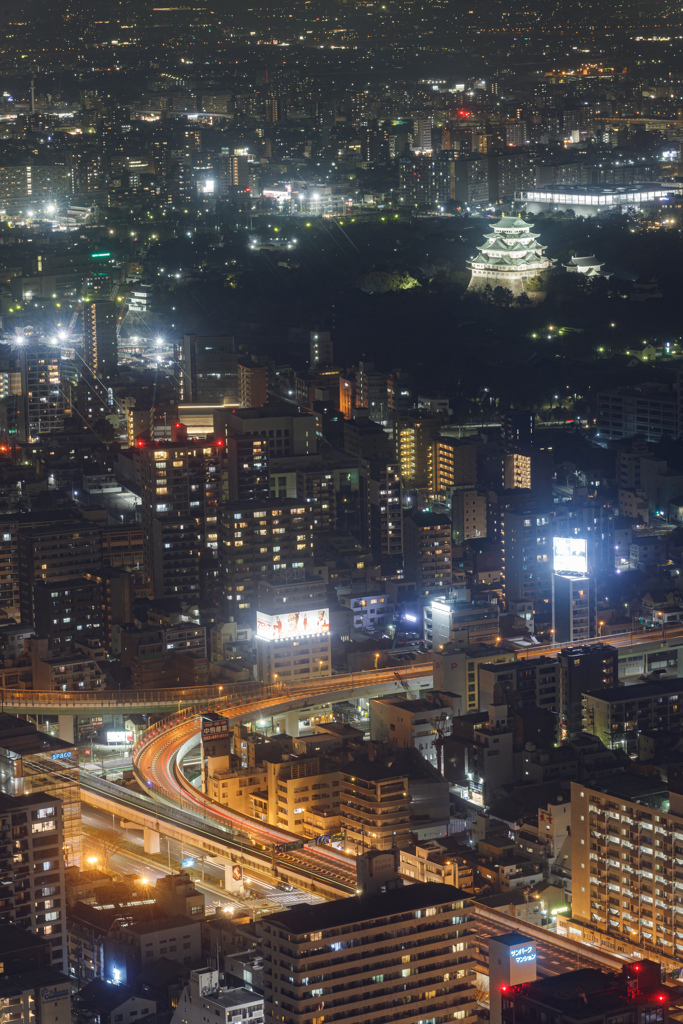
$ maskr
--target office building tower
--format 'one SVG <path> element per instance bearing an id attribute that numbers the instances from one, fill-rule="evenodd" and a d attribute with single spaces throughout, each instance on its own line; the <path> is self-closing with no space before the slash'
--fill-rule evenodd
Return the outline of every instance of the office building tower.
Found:
<path id="1" fill-rule="evenodd" d="M 311 370 L 323 367 L 331 366 L 333 362 L 333 344 L 329 331 L 311 331 L 310 336 L 310 366 Z"/>
<path id="2" fill-rule="evenodd" d="M 403 563 L 403 538 L 402 485 L 397 463 L 382 460 L 364 461 L 360 464 L 359 481 L 361 540 L 376 562 L 382 566 L 382 571 L 387 574 L 396 574 L 402 571 Z"/>
<path id="3" fill-rule="evenodd" d="M 252 409 L 231 407 L 216 411 L 214 415 L 214 433 L 217 438 L 227 438 L 231 436 L 242 435 L 266 440 L 268 444 L 268 455 L 270 459 L 287 456 L 315 454 L 317 449 L 317 422 L 315 416 L 276 406 L 267 405 L 260 408 Z"/>
<path id="4" fill-rule="evenodd" d="M 395 1014 L 398 1005 L 404 1024 L 417 1024 L 427 1017 L 436 1024 L 445 1024 L 455 1018 L 469 1024 L 476 1022 L 476 993 L 468 897 L 461 889 L 429 881 L 367 896 L 357 896 L 320 905 L 300 907 L 263 917 L 260 922 L 264 968 L 265 1021 L 269 1024 L 312 1024 L 323 1016 L 326 1022 L 343 1021 L 347 1024 L 379 1024 Z"/>
<path id="5" fill-rule="evenodd" d="M 64 836 L 61 800 L 44 792 L 37 791 L 19 796 L 0 794 L 0 925 L 15 924 L 50 943 L 53 968 L 66 972 L 68 964 L 65 881 L 64 876 Z"/>
<path id="6" fill-rule="evenodd" d="M 563 648 L 557 657 L 560 668 L 560 688 L 561 700 L 560 713 L 562 737 L 574 739 L 581 733 L 583 726 L 583 694 L 593 691 L 598 691 L 618 686 L 618 650 L 613 646 L 601 643 Z"/>
<path id="7" fill-rule="evenodd" d="M 100 530 L 97 525 L 74 520 L 57 523 L 20 527 L 17 532 L 17 552 L 19 587 L 19 603 L 22 622 L 34 624 L 34 588 L 40 581 L 57 582 L 74 579 L 98 567 L 102 562 Z"/>
<path id="8" fill-rule="evenodd" d="M 118 365 L 117 320 L 116 303 L 106 299 L 99 299 L 85 303 L 82 310 L 83 332 L 83 357 L 88 370 L 97 378 L 106 379 L 115 374 Z"/>
<path id="9" fill-rule="evenodd" d="M 313 526 L 311 510 L 305 505 L 293 500 L 270 499 L 266 501 L 228 502 L 219 511 L 219 588 L 229 614 L 241 619 L 248 618 L 253 621 L 257 609 L 255 603 L 259 583 L 269 581 L 276 572 L 291 577 L 313 568 Z"/>
<path id="10" fill-rule="evenodd" d="M 176 597 L 196 599 L 199 593 L 200 573 L 199 559 L 205 549 L 206 469 L 202 445 L 189 442 L 169 443 L 154 445 L 140 444 L 135 450 L 134 457 L 139 467 L 142 511 L 144 565 L 148 583 L 155 597 Z"/>
<path id="11" fill-rule="evenodd" d="M 240 407 L 249 408 L 259 408 L 265 406 L 268 402 L 268 366 L 240 362 L 238 366 L 238 397 Z"/>
<path id="12" fill-rule="evenodd" d="M 241 357 L 235 352 L 234 338 L 230 336 L 200 336 L 193 334 L 184 334 L 180 342 L 178 360 L 180 371 L 180 383 L 181 401 L 187 403 L 213 405 L 236 405 L 239 400 L 238 373 L 238 364 Z"/>
<path id="13" fill-rule="evenodd" d="M 418 595 L 423 596 L 451 587 L 452 579 L 451 521 L 447 515 L 425 511 L 405 514 L 403 522 L 404 557 L 404 576 L 406 580 L 413 581 Z"/>
<path id="14" fill-rule="evenodd" d="M 307 581 L 262 583 L 258 590 L 256 620 L 257 677 L 266 683 L 281 682 L 285 684 L 325 677 L 331 675 L 331 645 L 329 608 L 324 581 L 317 579 Z"/>

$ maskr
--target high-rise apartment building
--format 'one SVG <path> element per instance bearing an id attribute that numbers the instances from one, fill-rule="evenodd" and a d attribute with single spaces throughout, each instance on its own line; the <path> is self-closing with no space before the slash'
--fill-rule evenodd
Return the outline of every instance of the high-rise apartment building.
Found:
<path id="1" fill-rule="evenodd" d="M 64 839 L 61 801 L 43 792 L 35 792 L 21 796 L 0 795 L 0 924 L 13 924 L 30 931 L 51 944 L 52 966 L 66 973 L 68 966 L 65 880 L 64 875 Z"/>
<path id="2" fill-rule="evenodd" d="M 473 487 L 477 484 L 476 445 L 454 438 L 438 437 L 432 441 L 430 490 L 432 494 L 445 497 L 451 488 Z"/>
<path id="3" fill-rule="evenodd" d="M 362 541 L 377 563 L 381 565 L 384 572 L 391 574 L 401 572 L 403 564 L 403 539 L 402 484 L 397 463 L 377 460 L 361 462 L 359 477 L 360 511 L 360 524 Z"/>
<path id="4" fill-rule="evenodd" d="M 97 525 L 72 520 L 49 524 L 22 527 L 17 532 L 17 550 L 19 589 L 19 602 L 22 622 L 34 624 L 34 588 L 39 581 L 57 582 L 76 578 L 98 567 L 102 562 L 100 529 Z"/>
<path id="5" fill-rule="evenodd" d="M 240 407 L 249 408 L 260 408 L 268 403 L 268 366 L 240 362 L 238 366 L 238 397 Z"/>
<path id="6" fill-rule="evenodd" d="M 501 537 L 503 582 L 506 602 L 525 600 L 532 601 L 537 615 L 544 607 L 550 612 L 552 593 L 551 578 L 553 562 L 552 540 L 553 536 L 553 524 L 551 514 L 532 510 L 504 509 L 501 516 L 500 533 Z"/>
<path id="7" fill-rule="evenodd" d="M 414 581 L 417 594 L 427 595 L 450 587 L 452 582 L 452 560 L 451 521 L 449 517 L 440 513 L 422 511 L 404 515 L 403 527 L 404 541 L 404 575 L 407 580 Z"/>
<path id="8" fill-rule="evenodd" d="M 118 362 L 117 329 L 117 312 L 115 302 L 105 299 L 98 299 L 84 304 L 82 311 L 83 327 L 83 357 L 87 367 L 93 376 L 104 379 L 115 373 Z"/>
<path id="9" fill-rule="evenodd" d="M 271 499 L 263 501 L 228 502 L 220 510 L 219 533 L 219 585 L 227 610 L 236 617 L 253 617 L 256 610 L 255 600 L 259 583 L 269 581 L 274 573 L 291 574 L 313 568 L 313 525 L 311 511 L 305 504 L 290 500 Z"/>
<path id="10" fill-rule="evenodd" d="M 572 882 L 572 933 L 627 954 L 652 952 L 659 961 L 679 961 L 683 955 L 683 903 L 679 902 L 683 893 L 680 865 L 683 861 L 683 799 L 676 790 L 681 789 L 679 774 L 673 771 L 668 795 L 664 786 L 636 787 L 641 796 L 634 797 L 634 786 L 616 777 L 613 785 L 588 786 L 582 783 L 572 783 L 571 810 Z"/>
<path id="11" fill-rule="evenodd" d="M 63 430 L 65 405 L 62 391 L 61 372 L 61 352 L 58 346 L 25 343 L 21 348 L 19 355 L 21 394 L 16 397 L 17 407 L 17 439 L 26 442 L 38 441 Z"/>
<path id="12" fill-rule="evenodd" d="M 143 547 L 145 572 L 149 584 L 156 598 L 175 596 L 189 598 L 198 596 L 200 575 L 199 559 L 205 549 L 206 471 L 203 445 L 183 441 L 151 445 L 142 444 L 135 449 L 134 457 L 139 467 L 142 503 Z M 207 446 L 208 458 L 213 454 L 211 447 Z"/>
<path id="13" fill-rule="evenodd" d="M 560 668 L 560 725 L 563 737 L 576 738 L 583 730 L 583 694 L 596 690 L 602 690 L 618 686 L 618 649 L 608 644 L 596 643 L 594 644 L 563 648 L 558 655 L 558 661 Z"/>
<path id="14" fill-rule="evenodd" d="M 453 544 L 459 545 L 468 540 L 485 538 L 488 532 L 487 519 L 487 501 L 486 494 L 474 487 L 457 487 L 452 489 L 451 498 Z"/>
<path id="15" fill-rule="evenodd" d="M 410 799 L 408 789 L 408 778 L 402 773 L 375 761 L 356 759 L 342 769 L 340 797 L 342 826 L 346 834 L 345 845 L 348 852 L 360 854 L 372 849 L 385 850 L 398 849 L 409 845 L 411 833 L 410 822 Z"/>
<path id="16" fill-rule="evenodd" d="M 333 344 L 329 331 L 312 331 L 310 334 L 310 366 L 312 370 L 321 367 L 331 366 L 333 362 Z"/>
<path id="17" fill-rule="evenodd" d="M 264 970 L 265 1024 L 322 1024 L 379 1024 L 399 1017 L 404 1024 L 445 1024 L 454 1020 L 470 1024 L 476 1021 L 476 992 L 468 897 L 461 889 L 428 881 L 368 896 L 358 896 L 323 904 L 303 906 L 264 917 L 260 922 Z"/>
<path id="18" fill-rule="evenodd" d="M 251 499 L 258 501 L 268 498 L 270 491 L 270 481 L 268 451 L 268 440 L 262 437 L 236 433 L 227 436 L 225 444 L 227 472 L 227 500 L 241 502 Z"/>
<path id="19" fill-rule="evenodd" d="M 440 422 L 437 418 L 421 412 L 413 412 L 397 415 L 394 420 L 394 445 L 402 479 L 406 484 L 418 488 L 430 488 L 433 477 L 433 451 L 434 437 L 438 430 Z"/>

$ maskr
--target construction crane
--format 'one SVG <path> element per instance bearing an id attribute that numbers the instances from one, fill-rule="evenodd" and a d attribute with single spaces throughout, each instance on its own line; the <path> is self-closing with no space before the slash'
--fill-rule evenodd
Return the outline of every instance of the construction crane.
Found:
<path id="1" fill-rule="evenodd" d="M 418 699 L 418 695 L 410 687 L 407 681 L 402 677 L 398 671 L 395 671 L 394 674 L 395 678 L 406 692 L 410 699 L 414 700 Z"/>
<path id="2" fill-rule="evenodd" d="M 443 747 L 446 736 L 450 734 L 446 730 L 451 718 L 443 710 L 440 715 L 432 719 L 431 723 L 436 734 L 434 741 L 434 746 L 437 753 L 437 765 L 439 773 L 443 775 Z"/>

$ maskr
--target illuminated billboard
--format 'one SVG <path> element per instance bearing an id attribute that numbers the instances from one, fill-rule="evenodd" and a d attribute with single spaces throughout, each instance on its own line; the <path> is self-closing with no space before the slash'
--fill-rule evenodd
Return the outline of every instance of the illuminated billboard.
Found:
<path id="1" fill-rule="evenodd" d="M 553 567 L 555 572 L 572 572 L 582 574 L 587 574 L 587 540 L 578 538 L 557 538 L 553 539 Z"/>
<path id="2" fill-rule="evenodd" d="M 257 638 L 262 640 L 275 641 L 301 638 L 329 633 L 329 608 L 303 611 L 285 612 L 273 616 L 257 611 Z"/>

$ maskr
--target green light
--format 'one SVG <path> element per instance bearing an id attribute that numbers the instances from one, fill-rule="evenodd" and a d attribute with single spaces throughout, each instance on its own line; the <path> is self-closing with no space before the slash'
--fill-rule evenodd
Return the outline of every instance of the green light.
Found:
<path id="1" fill-rule="evenodd" d="M 92 259 L 101 258 L 109 258 L 112 254 L 109 252 L 98 252 L 90 254 Z"/>

